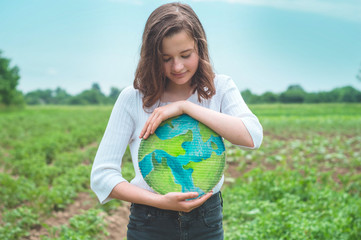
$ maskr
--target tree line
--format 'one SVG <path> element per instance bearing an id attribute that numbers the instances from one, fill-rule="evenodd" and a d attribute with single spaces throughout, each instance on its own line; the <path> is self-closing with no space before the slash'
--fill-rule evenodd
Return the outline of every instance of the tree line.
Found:
<path id="1" fill-rule="evenodd" d="M 242 91 L 241 93 L 245 101 L 250 104 L 267 103 L 334 103 L 338 102 L 357 103 L 361 103 L 361 92 L 351 86 L 347 86 L 339 88 L 336 88 L 330 91 L 314 92 L 308 93 L 299 85 L 290 85 L 286 91 L 280 93 L 266 92 L 260 95 L 254 94 L 249 90 Z M 114 104 L 121 91 L 119 88 L 112 87 L 109 95 L 107 96 L 102 92 L 98 84 L 94 83 L 90 89 L 73 96 L 67 93 L 64 89 L 58 88 L 54 90 L 46 89 L 48 90 L 37 90 L 29 92 L 24 95 L 25 103 L 31 105 L 48 104 L 71 105 L 101 105 Z"/>
<path id="2" fill-rule="evenodd" d="M 49 104 L 60 105 L 109 105 L 114 104 L 121 90 L 115 87 L 111 87 L 109 95 L 105 95 L 102 91 L 98 83 L 93 83 L 90 89 L 85 90 L 78 94 L 74 95 L 69 94 L 63 89 L 59 87 L 54 90 L 49 89 L 32 91 L 25 94 L 16 89 L 20 81 L 19 68 L 16 66 L 10 66 L 10 59 L 1 56 L 0 50 L 0 106 L 22 106 L 26 104 L 31 105 Z M 253 93 L 248 89 L 241 92 L 242 96 L 248 104 L 266 103 L 320 103 L 343 102 L 361 102 L 361 92 L 351 86 L 336 88 L 330 91 L 313 92 L 309 93 L 304 90 L 300 85 L 290 85 L 284 92 L 278 93 L 274 93 L 269 91 L 259 95 Z M 361 66 L 356 78 L 361 81 Z"/>
<path id="3" fill-rule="evenodd" d="M 268 91 L 260 95 L 254 94 L 249 90 L 245 90 L 241 92 L 242 95 L 245 101 L 250 104 L 265 103 L 338 103 L 344 102 L 351 103 L 361 103 L 361 92 L 353 87 L 351 86 L 347 86 L 334 89 L 330 91 L 311 92 L 307 92 L 299 85 L 290 85 L 286 91 L 279 93 L 275 93 Z"/>
<path id="4" fill-rule="evenodd" d="M 110 94 L 106 95 L 102 92 L 100 87 L 98 83 L 93 83 L 90 89 L 82 91 L 82 92 L 73 96 L 68 93 L 63 89 L 59 87 L 54 90 L 49 89 L 43 90 L 37 90 L 26 93 L 24 97 L 26 104 L 31 105 L 49 104 L 60 105 L 103 105 L 114 104 L 121 90 L 115 87 L 111 87 Z"/>

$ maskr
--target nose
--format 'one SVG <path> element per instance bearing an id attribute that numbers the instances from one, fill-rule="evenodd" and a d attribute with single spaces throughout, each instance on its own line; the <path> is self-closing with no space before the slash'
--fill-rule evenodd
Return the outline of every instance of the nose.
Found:
<path id="1" fill-rule="evenodd" d="M 172 71 L 177 73 L 178 72 L 182 71 L 182 70 L 184 66 L 181 60 L 177 59 L 175 59 L 172 65 Z"/>

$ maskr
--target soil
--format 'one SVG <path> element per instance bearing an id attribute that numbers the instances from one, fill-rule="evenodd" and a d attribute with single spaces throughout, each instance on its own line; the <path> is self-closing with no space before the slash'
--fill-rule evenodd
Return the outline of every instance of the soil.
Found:
<path id="1" fill-rule="evenodd" d="M 68 225 L 69 219 L 76 215 L 80 214 L 84 211 L 88 210 L 95 207 L 99 203 L 88 193 L 79 193 L 77 199 L 63 211 L 54 211 L 50 217 L 42 221 L 48 226 L 48 228 L 54 227 L 58 227 L 62 225 Z M 125 203 L 115 210 L 111 212 L 111 215 L 105 215 L 104 218 L 107 225 L 107 230 L 110 235 L 106 238 L 110 240 L 123 239 L 127 236 L 126 235 L 129 212 L 129 203 Z M 42 236 L 50 236 L 49 231 L 44 227 L 39 225 L 32 229 L 29 236 L 23 239 L 36 240 L 40 240 Z"/>
<path id="2" fill-rule="evenodd" d="M 119 207 L 116 211 L 112 212 L 112 215 L 106 217 L 106 221 L 108 225 L 108 229 L 107 229 L 110 235 L 109 235 L 107 239 L 113 240 L 120 239 L 124 239 L 126 236 L 127 229 L 127 225 L 129 220 L 129 210 L 130 204 L 128 203 L 124 203 L 124 206 Z"/>

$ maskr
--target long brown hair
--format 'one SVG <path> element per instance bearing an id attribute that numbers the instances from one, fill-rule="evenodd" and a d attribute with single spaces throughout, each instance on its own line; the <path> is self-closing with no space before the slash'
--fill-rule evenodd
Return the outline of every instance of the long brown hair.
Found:
<path id="1" fill-rule="evenodd" d="M 139 90 L 143 95 L 143 108 L 148 108 L 152 106 L 160 99 L 164 92 L 167 81 L 163 68 L 163 63 L 161 50 L 162 42 L 165 37 L 169 37 L 184 30 L 194 39 L 199 59 L 198 68 L 191 81 L 191 85 L 198 94 L 198 100 L 207 99 L 211 98 L 215 93 L 215 89 L 213 80 L 215 75 L 211 66 L 209 58 L 206 36 L 204 29 L 196 14 L 189 5 L 178 3 L 169 3 L 161 6 L 154 10 L 149 17 L 146 23 L 142 39 L 142 44 L 140 58 L 135 75 L 134 84 L 134 88 Z"/>

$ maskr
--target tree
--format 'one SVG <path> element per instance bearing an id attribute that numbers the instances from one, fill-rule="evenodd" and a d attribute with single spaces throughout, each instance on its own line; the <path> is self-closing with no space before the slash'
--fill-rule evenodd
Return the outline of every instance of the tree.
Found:
<path id="1" fill-rule="evenodd" d="M 335 101 L 336 100 L 338 102 L 360 102 L 361 100 L 361 93 L 357 90 L 354 88 L 350 86 L 344 86 L 346 87 L 337 88 L 331 91 L 336 97 Z"/>
<path id="2" fill-rule="evenodd" d="M 299 85 L 290 85 L 286 91 L 280 94 L 280 101 L 284 103 L 303 103 L 306 95 L 306 93 L 303 88 Z"/>
<path id="3" fill-rule="evenodd" d="M 91 89 L 101 93 L 101 89 L 98 83 L 93 83 Z"/>
<path id="4" fill-rule="evenodd" d="M 111 87 L 110 93 L 108 97 L 109 101 L 109 103 L 113 104 L 113 102 L 114 104 L 119 95 L 121 91 L 120 89 L 119 91 L 119 89 L 115 87 Z"/>
<path id="5" fill-rule="evenodd" d="M 70 100 L 71 95 L 69 94 L 63 89 L 59 87 L 57 87 L 54 93 L 53 102 L 55 104 L 68 104 L 69 98 Z"/>
<path id="6" fill-rule="evenodd" d="M 260 96 L 260 102 L 265 103 L 273 103 L 278 102 L 278 98 L 277 94 L 273 93 L 269 91 L 268 91 L 264 93 Z"/>
<path id="7" fill-rule="evenodd" d="M 5 58 L 1 56 L 2 52 L 0 50 L 0 104 L 2 104 L 6 106 L 13 105 L 22 105 L 24 104 L 24 100 L 21 92 L 16 89 L 17 86 L 19 82 L 20 77 L 19 73 L 19 69 L 17 66 L 11 67 L 10 64 L 10 59 Z"/>
<path id="8" fill-rule="evenodd" d="M 254 94 L 248 89 L 247 89 L 243 91 L 242 90 L 241 94 L 245 102 L 249 104 L 256 103 L 258 100 L 258 96 Z"/>
<path id="9" fill-rule="evenodd" d="M 361 65 L 358 73 L 356 77 L 360 82 L 361 80 Z"/>
<path id="10" fill-rule="evenodd" d="M 25 95 L 25 99 L 26 103 L 30 105 L 45 104 L 51 104 L 53 96 L 52 95 L 52 90 L 48 89 L 46 90 L 37 90 L 29 92 Z"/>
<path id="11" fill-rule="evenodd" d="M 95 83 L 93 83 L 91 88 L 90 90 L 86 90 L 77 95 L 70 99 L 69 103 L 75 105 L 91 105 L 106 104 L 107 99 L 106 98 L 106 97 L 101 91 L 99 84 Z"/>

